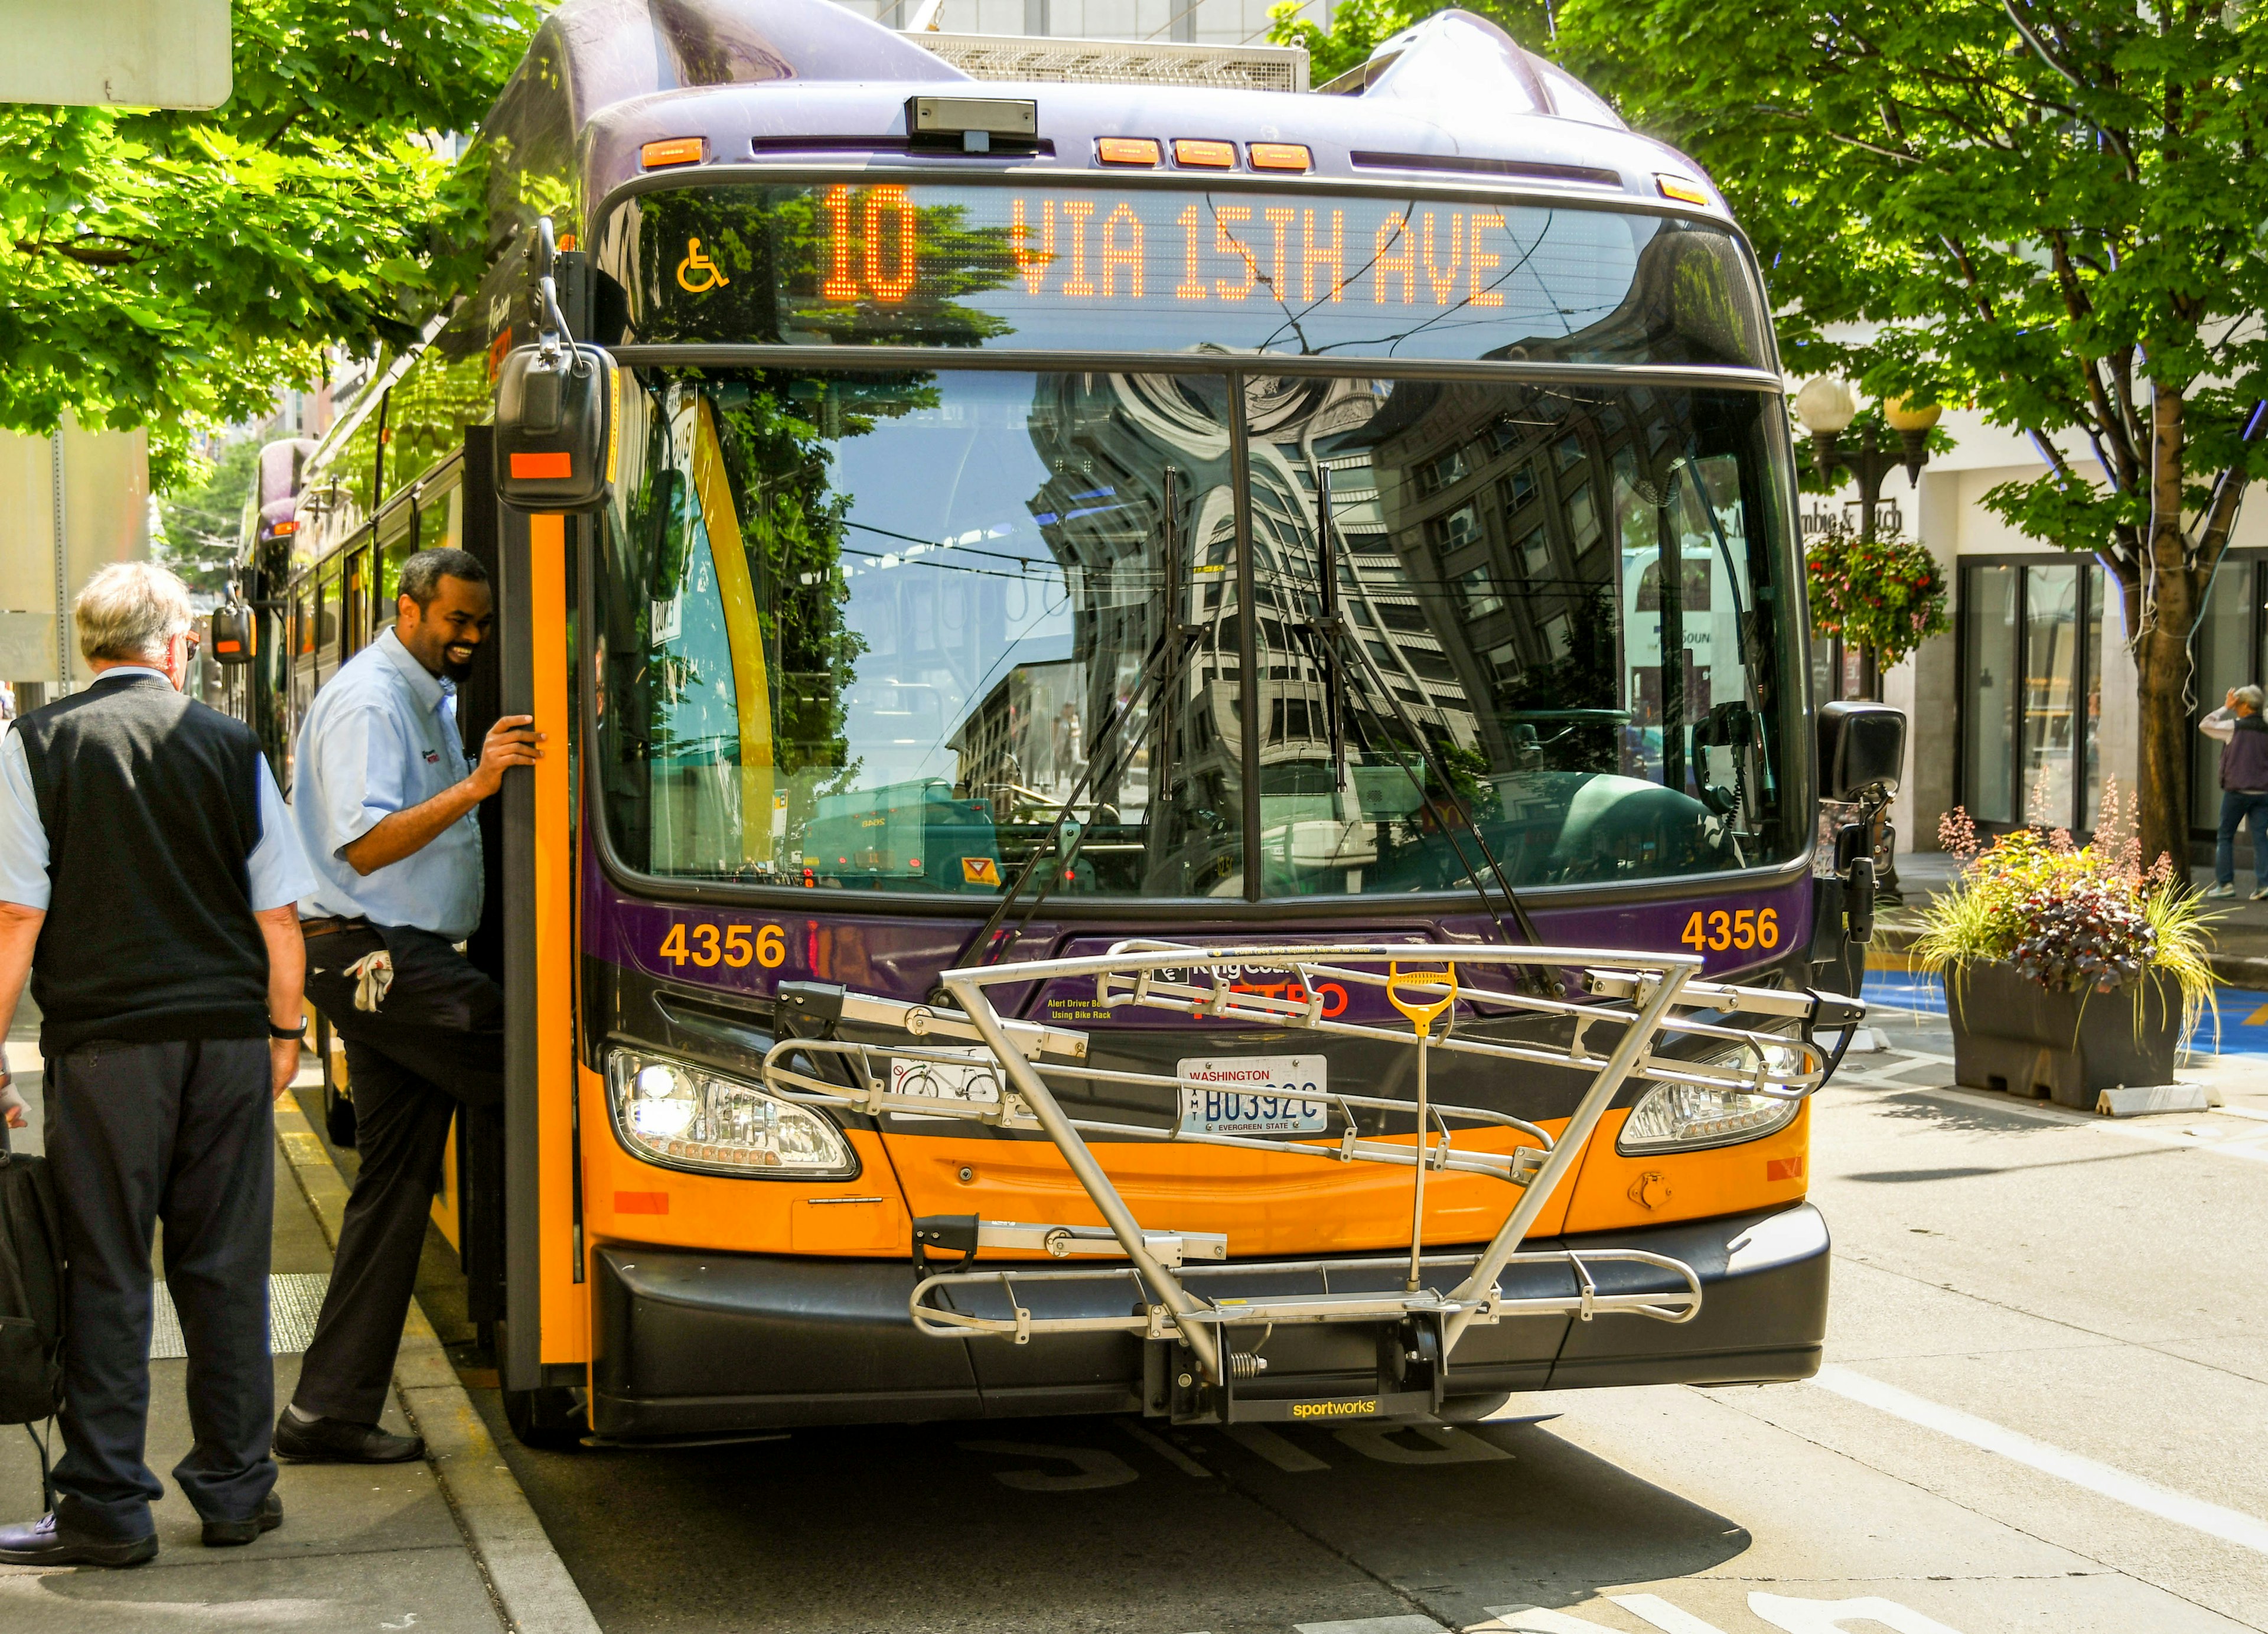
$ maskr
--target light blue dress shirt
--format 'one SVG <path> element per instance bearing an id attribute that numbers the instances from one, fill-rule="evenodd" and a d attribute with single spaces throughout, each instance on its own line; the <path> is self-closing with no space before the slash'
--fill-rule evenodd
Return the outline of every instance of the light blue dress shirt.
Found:
<path id="1" fill-rule="evenodd" d="M 364 876 L 342 857 L 342 850 L 393 813 L 421 805 L 468 776 L 452 687 L 425 669 L 389 628 L 321 687 L 303 723 L 297 743 L 292 812 L 316 883 L 299 901 L 302 916 L 363 916 L 378 924 L 416 927 L 460 941 L 478 927 L 482 899 L 482 844 L 476 820 L 470 812 L 416 852 Z"/>
<path id="2" fill-rule="evenodd" d="M 9 729 L 0 743 L 0 900 L 45 912 L 50 902 L 49 850 L 22 738 Z M 313 888 L 315 882 L 265 756 L 259 761 L 258 795 L 261 837 L 247 858 L 251 907 L 258 912 L 289 905 Z M 103 671 L 101 679 L 147 676 L 166 679 L 161 670 L 139 665 L 119 665 Z"/>

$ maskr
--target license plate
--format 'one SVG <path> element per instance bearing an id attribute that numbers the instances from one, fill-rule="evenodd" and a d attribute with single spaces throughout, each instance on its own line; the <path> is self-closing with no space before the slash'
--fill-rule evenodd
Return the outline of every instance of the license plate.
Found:
<path id="1" fill-rule="evenodd" d="M 1181 1131 L 1187 1133 L 1276 1135 L 1321 1133 L 1328 1128 L 1329 1102 L 1311 1098 L 1328 1090 L 1328 1059 L 1322 1056 L 1184 1058 L 1179 1062 Z"/>
<path id="2" fill-rule="evenodd" d="M 890 1061 L 890 1091 L 893 1094 L 965 1103 L 973 1107 L 993 1108 L 1000 1104 L 1001 1090 L 998 1064 L 988 1051 L 970 1051 L 967 1062 L 897 1059 Z M 950 1115 L 944 1114 L 898 1112 L 893 1115 L 907 1120 Z"/>

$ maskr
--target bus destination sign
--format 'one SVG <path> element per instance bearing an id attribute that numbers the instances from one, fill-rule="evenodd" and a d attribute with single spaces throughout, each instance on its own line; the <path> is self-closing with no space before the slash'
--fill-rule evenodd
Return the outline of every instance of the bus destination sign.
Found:
<path id="1" fill-rule="evenodd" d="M 1181 351 L 1209 344 L 1233 350 L 1418 358 L 1512 357 L 1616 361 L 1754 362 L 1762 321 L 1728 237 L 1704 224 L 1602 209 L 1373 196 L 1207 189 L 836 182 L 821 185 L 732 184 L 648 193 L 626 202 L 608 237 L 608 262 L 632 289 L 635 340 Z M 1682 335 L 1652 305 L 1697 268 L 1718 296 L 1709 335 Z"/>

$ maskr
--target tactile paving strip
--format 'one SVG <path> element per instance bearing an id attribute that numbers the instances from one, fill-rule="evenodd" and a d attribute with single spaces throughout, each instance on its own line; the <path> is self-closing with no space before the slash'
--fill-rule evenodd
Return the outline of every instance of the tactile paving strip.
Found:
<path id="1" fill-rule="evenodd" d="M 303 1353 L 312 1338 L 330 1279 L 328 1273 L 272 1274 L 269 1279 L 270 1343 L 271 1354 L 281 1355 Z M 151 1360 L 183 1359 L 188 1355 L 176 1306 L 165 1283 L 155 1284 Z"/>

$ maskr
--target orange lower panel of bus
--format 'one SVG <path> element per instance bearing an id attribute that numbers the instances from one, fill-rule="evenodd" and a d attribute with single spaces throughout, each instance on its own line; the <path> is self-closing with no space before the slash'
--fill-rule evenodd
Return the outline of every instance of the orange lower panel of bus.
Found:
<path id="1" fill-rule="evenodd" d="M 586 1071 L 582 1077 L 586 1241 L 631 1241 L 750 1253 L 910 1257 L 912 1218 L 960 1214 L 1035 1224 L 1101 1225 L 1101 1216 L 1051 1145 L 1042 1140 L 850 1130 L 862 1170 L 855 1179 L 816 1183 L 674 1172 L 630 1155 L 615 1138 L 600 1078 Z M 1409 1244 L 1412 1171 L 1190 1145 L 1099 1142 L 1092 1150 L 1145 1228 L 1225 1234 L 1232 1259 L 1391 1251 Z M 1545 1206 L 1533 1235 L 1598 1232 L 1715 1218 L 1800 1202 L 1808 1191 L 1808 1103 L 1786 1128 L 1758 1139 L 1701 1151 L 1624 1156 L 1614 1150 L 1624 1112 L 1608 1112 L 1571 1184 Z M 1484 1176 L 1437 1173 L 1428 1177 L 1425 1243 L 1433 1248 L 1485 1242 L 1520 1196 L 1514 1187 Z M 1513 1137 L 1460 1136 L 1460 1147 L 1503 1152 L 1520 1143 Z"/>

